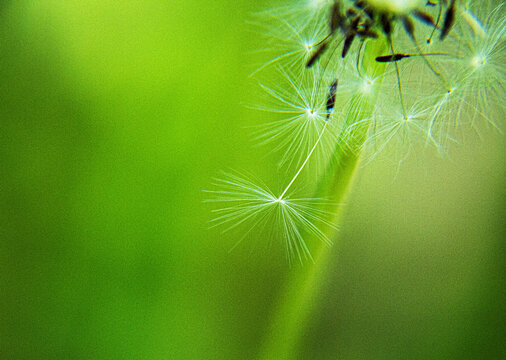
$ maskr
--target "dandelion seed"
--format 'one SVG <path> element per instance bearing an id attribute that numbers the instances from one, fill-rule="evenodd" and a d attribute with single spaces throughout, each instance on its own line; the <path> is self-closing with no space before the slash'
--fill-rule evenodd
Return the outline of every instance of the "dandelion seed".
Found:
<path id="1" fill-rule="evenodd" d="M 406 159 L 417 145 L 426 141 L 428 129 L 426 119 L 431 109 L 426 107 L 420 102 L 407 109 L 406 117 L 400 110 L 395 108 L 383 109 L 378 112 L 378 116 L 374 117 L 372 125 L 367 139 L 364 144 L 365 150 L 370 150 L 367 157 L 367 161 L 371 161 L 380 153 L 387 149 L 391 159 L 395 162 L 401 162 Z"/>
<path id="2" fill-rule="evenodd" d="M 500 129 L 501 125 L 492 120 L 491 114 L 503 114 L 495 117 L 502 120 L 505 118 L 504 103 L 506 96 L 504 85 L 506 78 L 506 41 L 505 37 L 506 21 L 504 14 L 504 2 L 489 11 L 487 16 L 483 19 L 483 23 L 479 22 L 477 17 L 472 16 L 475 21 L 474 25 L 470 25 L 472 32 L 464 43 L 463 49 L 464 67 L 462 83 L 465 90 L 462 96 L 461 112 L 465 114 L 464 119 L 468 118 L 474 128 L 478 128 L 481 120 L 496 128 Z M 465 10 L 471 16 L 473 10 L 469 7 Z M 479 13 L 484 11 L 480 8 Z"/>
<path id="3" fill-rule="evenodd" d="M 246 227 L 239 241 L 235 244 L 234 248 L 238 245 L 251 233 L 258 235 L 267 229 L 274 230 L 274 236 L 281 239 L 284 243 L 289 261 L 295 258 L 302 262 L 306 259 L 312 259 L 311 254 L 304 236 L 311 236 L 330 246 L 331 242 L 320 228 L 322 225 L 336 227 L 328 221 L 329 215 L 321 206 L 331 204 L 323 199 L 292 197 L 291 192 L 287 191 L 281 196 L 276 196 L 266 185 L 259 185 L 244 177 L 227 173 L 223 179 L 216 179 L 214 186 L 218 189 L 205 191 L 213 197 L 205 201 L 224 205 L 213 212 L 217 215 L 211 222 L 212 226 L 225 226 L 225 233 L 242 225 Z"/>
<path id="4" fill-rule="evenodd" d="M 208 202 L 224 202 L 232 205 L 214 211 L 222 214 L 211 221 L 223 226 L 233 220 L 233 224 L 226 230 L 232 229 L 249 220 L 255 221 L 246 234 L 266 221 L 274 219 L 280 226 L 287 250 L 289 260 L 296 254 L 301 262 L 305 258 L 312 258 L 302 233 L 307 233 L 329 245 L 330 241 L 318 225 L 322 224 L 334 229 L 334 225 L 327 220 L 324 215 L 330 215 L 323 208 L 331 203 L 317 198 L 291 198 L 293 185 L 313 155 L 314 151 L 320 143 L 329 123 L 325 122 L 323 129 L 306 158 L 294 176 L 279 196 L 275 196 L 267 187 L 261 187 L 246 179 L 229 174 L 227 179 L 217 180 L 216 186 L 222 186 L 222 190 L 206 191 L 217 196 Z"/>
<path id="5" fill-rule="evenodd" d="M 254 71 L 250 76 L 254 75 L 271 66 L 281 66 L 285 68 L 300 71 L 302 63 L 306 63 L 313 54 L 315 49 L 320 45 L 327 35 L 328 27 L 326 23 L 321 20 L 326 19 L 328 10 L 326 5 L 327 1 L 311 1 L 306 4 L 282 7 L 257 14 L 258 21 L 253 21 L 253 24 L 259 27 L 264 39 L 264 46 L 261 51 L 271 55 L 270 59 Z"/>
<path id="6" fill-rule="evenodd" d="M 280 77 L 272 87 L 261 83 L 261 88 L 265 91 L 266 99 L 264 106 L 255 106 L 256 109 L 274 113 L 279 115 L 280 119 L 258 126 L 256 132 L 256 138 L 262 145 L 275 144 L 272 151 L 281 154 L 279 165 L 284 167 L 299 166 L 305 158 L 319 137 L 328 120 L 330 123 L 319 147 L 316 151 L 316 159 L 312 162 L 315 166 L 322 168 L 328 159 L 330 153 L 339 141 L 340 123 L 330 116 L 334 114 L 333 109 L 327 108 L 328 96 L 328 84 L 320 83 L 320 72 L 316 69 L 309 71 L 302 77 L 281 69 L 279 73 Z"/>

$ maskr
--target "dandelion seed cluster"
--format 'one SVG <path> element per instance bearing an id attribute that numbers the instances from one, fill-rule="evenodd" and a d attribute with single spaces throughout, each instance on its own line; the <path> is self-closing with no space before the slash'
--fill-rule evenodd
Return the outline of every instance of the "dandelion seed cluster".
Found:
<path id="1" fill-rule="evenodd" d="M 265 103 L 253 106 L 260 110 L 271 112 L 280 117 L 275 121 L 258 127 L 256 139 L 263 144 L 269 144 L 279 156 L 279 165 L 293 174 L 283 192 L 277 195 L 261 185 L 236 175 L 230 175 L 219 181 L 223 189 L 211 191 L 214 201 L 229 205 L 218 210 L 217 223 L 229 224 L 229 229 L 246 222 L 256 225 L 272 222 L 278 225 L 286 246 L 288 257 L 311 258 L 305 240 L 308 235 L 329 243 L 328 236 L 318 228 L 321 224 L 329 225 L 330 214 L 326 213 L 323 199 L 292 199 L 292 192 L 303 172 L 312 167 L 324 168 L 333 161 L 333 154 L 351 150 L 370 160 L 384 150 L 392 158 L 402 160 L 419 145 L 431 145 L 441 152 L 446 151 L 448 144 L 459 140 L 459 134 L 466 126 L 479 129 L 485 126 L 501 129 L 505 114 L 504 110 L 506 69 L 505 28 L 505 7 L 503 1 L 491 0 L 353 0 L 299 0 L 288 5 L 256 14 L 255 22 L 264 37 L 266 61 L 253 72 L 265 94 Z M 366 132 L 359 142 L 354 136 L 358 130 Z"/>

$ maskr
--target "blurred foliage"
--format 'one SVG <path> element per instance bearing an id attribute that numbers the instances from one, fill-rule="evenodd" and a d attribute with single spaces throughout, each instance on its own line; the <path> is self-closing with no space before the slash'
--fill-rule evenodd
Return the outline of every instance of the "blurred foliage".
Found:
<path id="1" fill-rule="evenodd" d="M 251 12 L 268 5 L 243 1 L 97 1 L 18 0 L 2 3 L 0 18 L 0 99 L 0 359 L 235 359 L 254 358 L 289 269 L 279 244 L 245 244 L 229 254 L 237 235 L 207 229 L 210 211 L 203 203 L 203 192 L 223 168 L 248 168 L 267 181 L 277 182 L 273 158 L 254 146 L 247 127 L 265 120 L 263 115 L 242 106 L 256 86 L 248 77 L 257 55 L 249 52 L 260 46 L 245 21 Z M 504 141 L 498 134 L 483 134 L 483 141 L 473 135 L 446 160 L 425 153 L 404 164 L 397 176 L 395 164 L 379 161 L 364 168 L 350 200 L 338 243 L 334 246 L 335 259 L 300 352 L 303 359 L 386 359 L 499 359 L 505 357 L 504 298 Z"/>

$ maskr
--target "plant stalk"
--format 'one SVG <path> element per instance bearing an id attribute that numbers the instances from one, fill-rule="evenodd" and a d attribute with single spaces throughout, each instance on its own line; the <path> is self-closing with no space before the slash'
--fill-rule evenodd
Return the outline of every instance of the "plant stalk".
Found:
<path id="1" fill-rule="evenodd" d="M 319 293 L 331 259 L 331 248 L 321 243 L 313 251 L 314 264 L 292 269 L 289 278 L 285 293 L 283 293 L 280 304 L 273 315 L 272 320 L 260 353 L 259 360 L 274 360 L 295 359 L 301 338 L 307 326 L 310 316 L 314 310 L 317 302 Z M 358 165 L 362 146 L 366 140 L 369 127 L 369 121 L 359 122 L 372 114 L 380 83 L 374 94 L 366 99 L 361 95 L 357 95 L 352 100 L 345 120 L 347 125 L 359 123 L 360 125 L 352 127 L 353 130 L 346 135 L 346 142 L 348 146 L 344 151 L 338 143 L 334 152 L 334 161 L 328 165 L 317 186 L 316 197 L 328 199 L 332 203 L 325 206 L 324 210 L 332 214 L 331 223 L 337 225 L 342 215 L 343 206 L 348 196 Z M 362 63 L 365 72 L 375 78 L 384 72 L 386 66 L 374 60 L 376 54 L 380 53 L 386 47 L 386 43 L 376 42 L 367 48 Z M 334 227 L 328 226 L 322 230 L 329 239 L 336 240 L 337 235 Z"/>

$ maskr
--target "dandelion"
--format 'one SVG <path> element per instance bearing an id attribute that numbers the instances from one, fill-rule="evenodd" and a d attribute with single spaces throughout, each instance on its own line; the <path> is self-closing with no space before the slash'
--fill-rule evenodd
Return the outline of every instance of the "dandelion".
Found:
<path id="1" fill-rule="evenodd" d="M 484 123 L 500 130 L 504 112 L 506 66 L 504 5 L 502 1 L 455 0 L 426 2 L 417 0 L 335 0 L 306 0 L 256 14 L 264 20 L 254 22 L 264 33 L 264 51 L 269 54 L 267 61 L 252 74 L 264 78 L 259 81 L 265 100 L 252 108 L 273 114 L 274 120 L 256 127 L 255 141 L 272 149 L 282 170 L 295 175 L 288 178 L 285 190 L 278 195 L 246 177 L 230 176 L 217 182 L 214 202 L 228 205 L 215 211 L 217 216 L 213 223 L 231 228 L 250 224 L 246 233 L 254 233 L 260 228 L 277 228 L 276 237 L 283 240 L 290 258 L 312 258 L 306 239 L 315 238 L 327 245 L 333 233 L 329 228 L 340 210 L 325 203 L 342 203 L 360 157 L 370 161 L 384 151 L 397 161 L 403 161 L 420 146 L 432 146 L 444 153 L 450 143 L 458 141 L 464 124 L 477 129 Z M 300 197 L 293 194 L 295 187 L 310 189 L 311 193 Z M 315 169 L 311 176 L 303 175 L 309 169 Z"/>
<path id="2" fill-rule="evenodd" d="M 389 156 L 401 162 L 421 145 L 434 147 L 443 153 L 450 143 L 457 141 L 464 125 L 478 129 L 482 122 L 500 130 L 504 116 L 506 68 L 505 29 L 505 13 L 502 1 L 492 0 L 423 0 L 305 0 L 259 14 L 266 21 L 258 22 L 265 35 L 264 42 L 268 60 L 253 73 L 269 79 L 259 81 L 268 101 L 254 108 L 272 113 L 280 118 L 257 128 L 256 141 L 274 147 L 282 170 L 289 173 L 283 192 L 274 193 L 265 185 L 245 177 L 230 175 L 216 182 L 211 201 L 222 206 L 214 210 L 216 217 L 211 223 L 231 229 L 246 226 L 243 236 L 265 230 L 285 245 L 288 259 L 314 259 L 315 267 L 288 287 L 285 302 L 281 304 L 262 354 L 266 359 L 291 358 L 308 316 L 311 297 L 317 288 L 315 283 L 328 256 L 327 246 L 309 245 L 316 239 L 316 244 L 329 245 L 336 231 L 336 223 L 360 158 L 371 160 L 381 153 L 388 152 Z M 303 176 L 304 171 L 311 168 L 318 168 L 317 176 Z M 307 196 L 295 196 L 295 189 L 311 189 Z"/>

